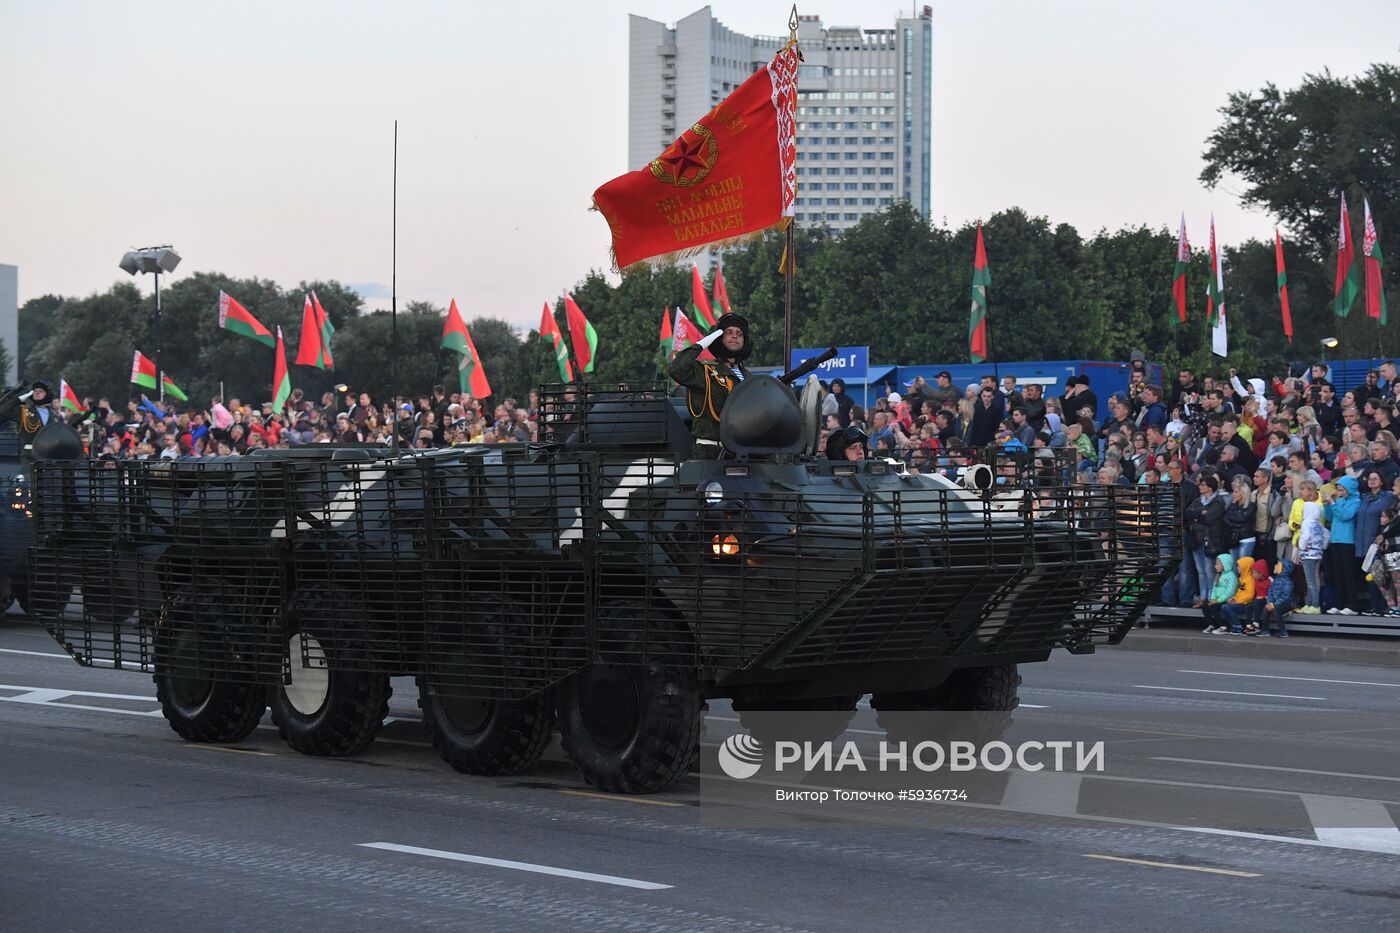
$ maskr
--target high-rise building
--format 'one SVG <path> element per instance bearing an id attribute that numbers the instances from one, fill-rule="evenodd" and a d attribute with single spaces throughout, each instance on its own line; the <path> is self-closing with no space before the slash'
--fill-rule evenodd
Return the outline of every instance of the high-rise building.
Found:
<path id="1" fill-rule="evenodd" d="M 18 355 L 18 266 L 0 264 L 0 341 L 4 346 L 10 358 L 10 367 L 0 372 L 0 385 L 12 384 L 17 379 Z"/>
<path id="2" fill-rule="evenodd" d="M 896 19 L 893 28 L 825 27 L 818 16 L 801 16 L 798 35 L 805 59 L 799 79 L 796 220 L 844 229 L 900 198 L 908 200 L 926 219 L 930 217 L 930 178 L 931 8 L 925 5 L 917 16 Z M 630 17 L 628 171 L 642 168 L 694 122 L 768 61 L 787 40 L 785 36 L 747 36 L 726 28 L 706 6 L 670 26 L 635 14 Z"/>

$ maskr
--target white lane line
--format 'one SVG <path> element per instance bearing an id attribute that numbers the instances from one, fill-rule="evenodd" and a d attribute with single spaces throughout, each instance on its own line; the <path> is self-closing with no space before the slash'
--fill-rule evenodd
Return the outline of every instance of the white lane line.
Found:
<path id="1" fill-rule="evenodd" d="M 579 871 L 538 864 L 493 858 L 385 842 L 358 844 L 362 847 L 410 854 L 555 876 L 644 890 L 664 890 L 674 887 L 670 885 L 610 875 Z"/>
<path id="2" fill-rule="evenodd" d="M 71 697 L 126 700 L 156 703 L 153 696 L 131 695 L 37 687 L 22 685 L 0 684 L 0 690 L 23 691 L 17 695 L 0 697 L 0 701 L 68 710 L 84 710 L 152 718 L 163 715 L 160 709 L 143 711 L 74 703 L 59 702 Z"/>
<path id="3" fill-rule="evenodd" d="M 1007 809 L 1053 815 L 1074 816 L 1078 812 L 1079 798 L 1083 775 L 1070 773 L 1013 771 L 1008 774 L 1008 780 L 1004 790 L 1001 805 Z"/>
<path id="4" fill-rule="evenodd" d="M 1358 685 L 1392 687 L 1400 688 L 1400 683 L 1374 682 L 1365 682 L 1278 675 L 1269 675 L 1218 671 L 1178 670 L 1179 673 L 1242 677 L 1314 682 L 1348 685 Z"/>
<path id="5" fill-rule="evenodd" d="M 1400 777 L 1373 775 L 1367 774 L 1283 767 L 1223 761 L 1157 756 L 1149 760 L 1222 766 L 1237 768 L 1306 774 L 1318 776 L 1353 778 L 1400 783 Z"/>
<path id="6" fill-rule="evenodd" d="M 27 694 L 52 694 L 54 699 L 70 696 L 156 702 L 156 698 L 152 695 L 133 695 L 86 691 L 62 688 L 46 688 L 20 685 L 0 684 L 0 689 L 8 690 L 23 691 Z M 23 700 L 19 697 L 10 697 L 6 699 L 24 702 L 48 702 L 48 700 Z"/>
<path id="7" fill-rule="evenodd" d="M 1235 696 L 1300 699 L 1307 700 L 1325 700 L 1328 698 L 1311 696 L 1281 695 L 1261 693 L 1252 693 L 1237 691 L 1215 690 L 1154 685 L 1134 685 L 1134 688 L 1188 692 L 1195 692 Z"/>
<path id="8" fill-rule="evenodd" d="M 1326 797 L 1302 794 L 1301 799 L 1306 809 L 1318 840 L 1336 845 L 1376 852 L 1400 853 L 1400 829 L 1397 829 L 1384 803 L 1378 801 L 1352 798 Z"/>
<path id="9" fill-rule="evenodd" d="M 50 658 L 65 660 L 70 662 L 76 660 L 70 655 L 65 653 L 43 652 L 0 648 L 0 653 L 27 656 Z M 110 659 L 94 658 L 90 662 L 95 665 L 113 666 L 114 662 Z M 139 662 L 131 662 L 130 666 L 133 670 L 139 668 Z"/>

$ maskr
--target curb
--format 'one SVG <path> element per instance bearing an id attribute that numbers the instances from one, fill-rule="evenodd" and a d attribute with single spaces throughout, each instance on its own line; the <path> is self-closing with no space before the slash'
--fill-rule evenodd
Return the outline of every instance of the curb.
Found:
<path id="1" fill-rule="evenodd" d="M 1400 668 L 1400 648 L 1352 644 L 1319 643 L 1318 639 L 1304 635 L 1293 635 L 1286 641 L 1275 638 L 1156 633 L 1150 630 L 1133 630 L 1117 648 L 1121 650 L 1162 651 L 1204 655 L 1296 661 L 1319 661 L 1335 663 L 1375 665 Z"/>

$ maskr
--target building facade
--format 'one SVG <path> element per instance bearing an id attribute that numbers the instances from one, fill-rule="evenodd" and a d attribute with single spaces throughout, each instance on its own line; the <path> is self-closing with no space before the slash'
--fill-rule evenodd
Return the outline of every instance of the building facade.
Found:
<path id="1" fill-rule="evenodd" d="M 801 16 L 799 38 L 805 59 L 799 80 L 796 220 L 804 224 L 825 224 L 838 231 L 899 200 L 908 200 L 926 220 L 930 215 L 931 7 L 925 6 L 917 16 L 896 19 L 893 28 L 825 27 L 819 16 Z M 641 169 L 695 121 L 773 57 L 787 37 L 743 35 L 725 27 L 706 6 L 672 26 L 632 14 L 629 29 L 629 117 L 628 170 Z"/>

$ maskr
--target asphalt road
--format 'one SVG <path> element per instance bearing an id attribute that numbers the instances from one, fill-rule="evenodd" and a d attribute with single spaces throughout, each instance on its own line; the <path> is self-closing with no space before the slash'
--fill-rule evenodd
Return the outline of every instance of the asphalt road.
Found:
<path id="1" fill-rule="evenodd" d="M 10 930 L 286 929 L 753 930 L 1400 930 L 1400 677 L 1392 670 L 1360 666 L 1217 658 L 1112 649 L 1026 667 L 1015 731 L 1031 736 L 1060 729 L 1109 736 L 1110 775 L 1000 776 L 960 803 L 783 808 L 773 802 L 783 782 L 691 777 L 667 794 L 637 799 L 592 793 L 554 747 L 534 770 L 517 778 L 487 779 L 455 774 L 424 741 L 411 680 L 396 681 L 390 721 L 372 749 L 354 760 L 315 759 L 291 752 L 268 722 L 238 746 L 200 746 L 182 742 L 161 719 L 146 675 L 78 667 L 41 630 L 10 615 L 0 621 L 0 924 Z M 716 701 L 707 724 L 707 751 L 738 726 L 734 713 Z M 849 735 L 864 747 L 881 738 L 870 709 L 861 709 Z"/>

